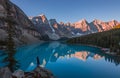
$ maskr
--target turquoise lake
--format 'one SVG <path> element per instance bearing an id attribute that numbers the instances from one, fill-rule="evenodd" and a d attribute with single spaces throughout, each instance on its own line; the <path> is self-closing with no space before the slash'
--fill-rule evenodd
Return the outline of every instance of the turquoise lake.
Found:
<path id="1" fill-rule="evenodd" d="M 57 42 L 44 42 L 46 43 L 41 43 L 29 45 L 22 46 L 18 48 L 17 47 L 17 52 L 15 55 L 15 59 L 17 59 L 17 60 L 20 65 L 20 67 L 19 68 L 25 71 L 31 71 L 36 65 L 36 57 L 39 57 L 41 66 L 44 67 L 49 70 L 54 74 L 56 78 L 120 78 L 120 57 L 118 56 L 112 56 L 105 54 L 98 48 L 82 45 L 74 45 Z M 2 63 L 3 58 L 4 58 L 1 53 L 3 52 L 1 50 L 0 55 L 0 65 L 1 67 L 5 65 L 6 64 Z"/>

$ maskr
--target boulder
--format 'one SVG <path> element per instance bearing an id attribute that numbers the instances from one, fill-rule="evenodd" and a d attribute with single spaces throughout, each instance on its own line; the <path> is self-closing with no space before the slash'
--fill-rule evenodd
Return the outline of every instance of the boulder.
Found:
<path id="1" fill-rule="evenodd" d="M 35 72 L 39 73 L 42 78 L 54 78 L 53 74 L 48 70 L 46 70 L 46 69 L 41 67 L 37 67 L 33 72 Z"/>
<path id="2" fill-rule="evenodd" d="M 0 78 L 12 78 L 12 73 L 9 69 L 8 67 L 4 67 L 6 68 L 1 68 L 0 71 Z"/>
<path id="3" fill-rule="evenodd" d="M 43 68 L 38 66 L 39 67 L 35 68 L 36 69 L 30 72 L 25 73 L 25 78 L 54 78 L 53 74 L 49 71 Z"/>
<path id="4" fill-rule="evenodd" d="M 16 70 L 12 75 L 18 78 L 24 78 L 24 71 L 20 70 Z"/>

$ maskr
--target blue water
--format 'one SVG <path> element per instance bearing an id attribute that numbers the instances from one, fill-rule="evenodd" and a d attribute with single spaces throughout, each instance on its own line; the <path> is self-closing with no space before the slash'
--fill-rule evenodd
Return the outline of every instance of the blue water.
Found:
<path id="1" fill-rule="evenodd" d="M 15 57 L 18 61 L 20 65 L 20 69 L 24 70 L 25 71 L 30 71 L 36 67 L 36 57 L 38 56 L 40 60 L 41 66 L 52 71 L 56 78 L 120 78 L 120 57 L 107 55 L 101 52 L 101 50 L 97 48 L 88 46 L 78 45 L 73 45 L 57 42 L 47 42 L 45 43 L 44 43 L 22 46 L 18 48 L 17 47 L 17 52 L 15 56 Z M 1 60 L 4 57 L 1 57 L 0 62 Z M 1 65 L 0 66 L 5 65 L 1 63 Z"/>

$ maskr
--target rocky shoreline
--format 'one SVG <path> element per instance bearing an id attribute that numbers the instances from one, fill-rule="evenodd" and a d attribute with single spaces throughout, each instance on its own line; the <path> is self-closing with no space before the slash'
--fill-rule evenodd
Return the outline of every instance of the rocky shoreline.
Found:
<path id="1" fill-rule="evenodd" d="M 23 72 L 25 71 L 18 69 L 20 70 L 17 70 L 12 73 L 9 69 L 8 67 L 0 68 L 0 78 L 55 78 L 53 74 L 48 70 L 39 66 L 37 67 L 32 71 L 30 72 Z"/>

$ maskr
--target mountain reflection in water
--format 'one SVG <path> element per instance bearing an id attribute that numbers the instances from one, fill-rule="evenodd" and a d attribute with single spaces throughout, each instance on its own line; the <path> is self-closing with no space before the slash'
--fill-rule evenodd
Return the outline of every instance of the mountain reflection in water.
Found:
<path id="1" fill-rule="evenodd" d="M 95 75 L 97 76 L 101 76 L 101 78 L 105 77 L 112 78 L 119 78 L 120 76 L 119 74 L 120 70 L 120 57 L 118 56 L 112 56 L 105 54 L 98 48 L 88 46 L 80 45 L 73 45 L 57 42 L 46 42 L 44 43 L 37 44 L 31 45 L 22 46 L 18 48 L 17 47 L 17 51 L 15 57 L 19 62 L 20 64 L 20 68 L 23 70 L 28 71 L 29 67 L 31 68 L 32 66 L 36 65 L 36 59 L 37 55 L 39 57 L 41 66 L 46 68 L 50 70 L 59 78 L 74 78 L 76 77 L 81 78 L 79 77 L 86 78 L 90 78 L 88 77 L 96 78 Z M 114 72 L 114 73 L 111 72 L 115 71 Z M 104 70 L 106 71 L 101 71 Z M 3 58 L 2 56 L 1 58 Z M 86 74 L 87 72 L 87 76 Z"/>
<path id="2" fill-rule="evenodd" d="M 55 62 L 58 60 L 56 59 L 65 58 L 70 58 L 74 57 L 79 59 L 85 61 L 89 58 L 87 57 L 92 57 L 93 59 L 98 60 L 104 57 L 106 61 L 107 61 L 117 64 L 115 65 L 119 65 L 120 61 L 119 57 L 112 56 L 106 55 L 103 53 L 102 53 L 100 49 L 92 47 L 80 45 L 70 45 L 62 43 L 56 42 L 47 42 L 45 43 L 25 46 L 18 48 L 17 55 L 16 53 L 16 58 L 20 61 L 22 69 L 26 69 L 31 63 L 35 63 L 34 64 L 36 63 L 36 58 L 34 58 L 38 56 L 40 59 L 41 64 L 44 68 L 45 66 L 48 62 Z"/>

